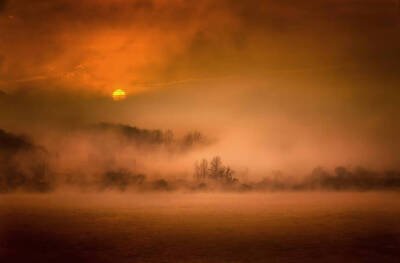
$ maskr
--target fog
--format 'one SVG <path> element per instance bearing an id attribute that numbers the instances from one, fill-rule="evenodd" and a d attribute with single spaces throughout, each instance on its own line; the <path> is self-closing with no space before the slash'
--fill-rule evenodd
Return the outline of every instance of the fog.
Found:
<path id="1" fill-rule="evenodd" d="M 260 191 L 299 191 L 322 190 L 338 191 L 351 190 L 397 190 L 400 186 L 400 172 L 392 169 L 376 170 L 359 166 L 352 167 L 338 166 L 333 169 L 318 167 L 303 173 L 301 169 L 259 170 L 251 166 L 254 162 L 249 161 L 248 166 L 244 166 L 244 159 L 237 163 L 230 162 L 218 155 L 218 150 L 222 144 L 215 138 L 210 138 L 195 130 L 177 137 L 171 130 L 149 130 L 120 124 L 100 123 L 72 129 L 68 132 L 55 131 L 47 133 L 45 137 L 16 135 L 2 130 L 0 134 L 1 152 L 1 165 L 0 184 L 2 192 L 26 191 L 31 192 L 48 192 L 62 190 L 87 191 L 182 191 L 186 192 L 221 191 L 239 192 Z"/>
<path id="2" fill-rule="evenodd" d="M 279 171 L 285 176 L 285 188 L 313 188 L 299 181 L 310 176 L 316 167 L 323 167 L 333 178 L 337 167 L 346 167 L 346 178 L 365 170 L 382 178 L 400 169 L 399 110 L 399 6 L 397 2 L 387 0 L 349 1 L 335 0 L 323 1 L 309 0 L 296 3 L 271 0 L 261 4 L 257 1 L 202 1 L 196 4 L 186 1 L 122 1 L 102 1 L 40 0 L 33 6 L 22 1 L 2 0 L 0 7 L 0 129 L 10 134 L 4 141 L 23 134 L 35 149 L 22 153 L 4 154 L 2 158 L 13 159 L 13 167 L 29 167 L 40 158 L 58 185 L 63 185 L 67 174 L 78 180 L 94 182 L 100 175 L 108 172 L 146 176 L 145 183 L 157 180 L 193 182 L 196 162 L 220 156 L 224 169 L 229 166 L 239 183 L 253 186 Z M 137 127 L 138 131 L 163 137 L 169 129 L 174 135 L 174 142 L 150 142 L 148 138 L 141 143 L 119 130 Z M 184 148 L 185 136 L 198 130 L 204 142 Z M 123 89 L 127 95 L 125 100 L 113 101 L 111 95 L 114 89 Z M 102 123 L 116 128 L 94 132 Z"/>
<path id="3" fill-rule="evenodd" d="M 98 263 L 165 262 L 212 263 L 239 262 L 398 262 L 400 257 L 400 121 L 400 0 L 36 0 L 0 0 L 0 262 L 94 262 Z"/>

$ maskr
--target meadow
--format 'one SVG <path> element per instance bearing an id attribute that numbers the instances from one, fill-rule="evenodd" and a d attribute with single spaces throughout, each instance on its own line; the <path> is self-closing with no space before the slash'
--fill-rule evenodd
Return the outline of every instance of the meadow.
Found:
<path id="1" fill-rule="evenodd" d="M 20 193 L 2 195 L 0 199 L 0 257 L 2 262 L 341 262 L 398 262 L 400 255 L 400 193 L 388 192 L 286 192 L 264 193 L 112 193 L 70 193 L 32 194 Z"/>

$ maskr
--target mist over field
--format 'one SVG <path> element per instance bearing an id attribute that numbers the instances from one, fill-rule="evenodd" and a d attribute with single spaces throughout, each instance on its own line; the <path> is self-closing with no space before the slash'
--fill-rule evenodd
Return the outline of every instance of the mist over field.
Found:
<path id="1" fill-rule="evenodd" d="M 176 138 L 172 130 L 149 130 L 120 124 L 101 123 L 73 129 L 67 133 L 55 132 L 45 138 L 34 138 L 14 134 L 0 130 L 1 160 L 0 189 L 3 193 L 19 191 L 38 192 L 50 192 L 63 189 L 86 191 L 103 191 L 107 190 L 124 191 L 219 191 L 294 191 L 329 190 L 400 190 L 400 172 L 393 170 L 384 170 L 378 171 L 360 167 L 350 167 L 338 166 L 331 170 L 318 166 L 306 173 L 287 173 L 283 170 L 264 170 L 252 175 L 251 167 L 236 163 L 226 164 L 220 156 L 214 156 L 212 152 L 219 139 L 211 139 L 197 131 L 193 131 Z"/>

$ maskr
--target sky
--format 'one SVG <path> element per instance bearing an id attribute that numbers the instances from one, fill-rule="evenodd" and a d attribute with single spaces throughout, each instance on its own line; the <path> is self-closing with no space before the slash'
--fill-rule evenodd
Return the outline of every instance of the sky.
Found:
<path id="1" fill-rule="evenodd" d="M 400 127 L 398 119 L 400 112 L 400 6 L 398 0 L 268 0 L 264 1 L 212 0 L 191 1 L 187 0 L 0 0 L 0 119 L 3 129 L 25 134 L 42 135 L 54 130 L 63 131 L 86 124 L 101 122 L 112 122 L 148 128 L 172 129 L 178 131 L 199 130 L 220 141 L 210 151 L 223 156 L 229 161 L 263 169 L 310 167 L 318 165 L 362 165 L 375 167 L 400 167 Z M 116 88 L 127 91 L 127 99 L 117 102 L 113 101 L 111 95 Z"/>

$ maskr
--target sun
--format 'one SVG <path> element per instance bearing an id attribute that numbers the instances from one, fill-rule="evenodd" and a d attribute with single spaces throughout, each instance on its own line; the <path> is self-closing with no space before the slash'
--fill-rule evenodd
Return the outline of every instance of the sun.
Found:
<path id="1" fill-rule="evenodd" d="M 123 100 L 126 98 L 126 92 L 124 90 L 120 89 L 115 89 L 117 90 L 113 91 L 112 96 L 114 101 L 118 101 Z"/>

